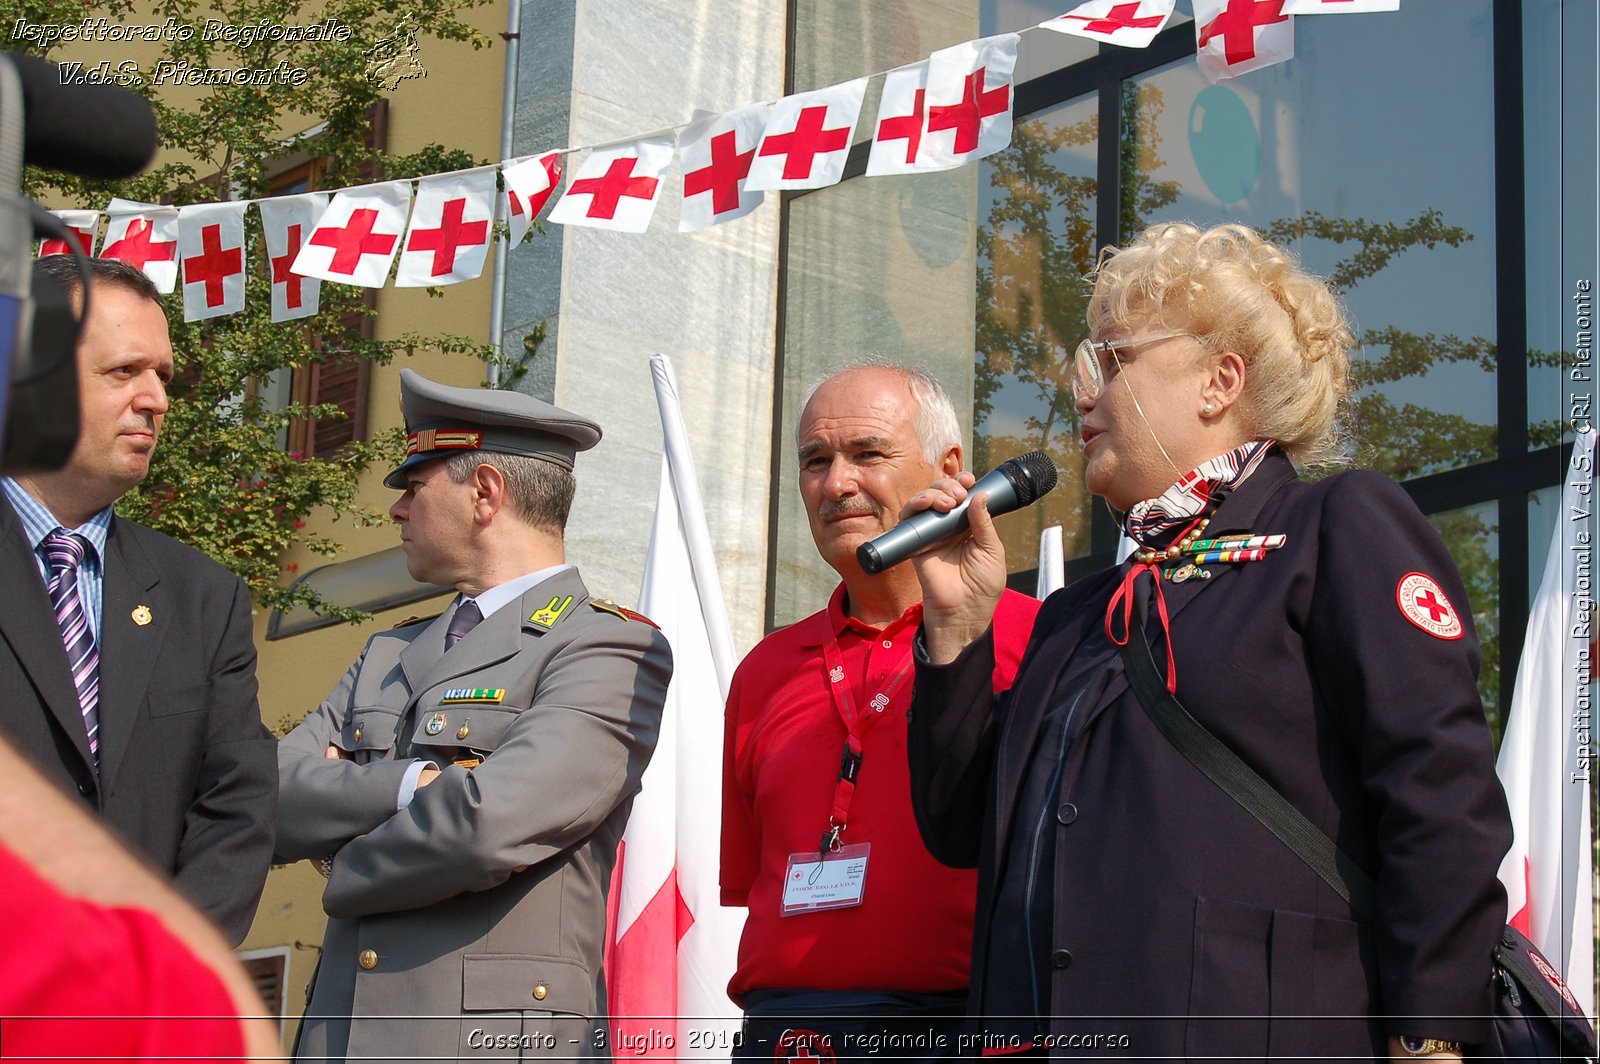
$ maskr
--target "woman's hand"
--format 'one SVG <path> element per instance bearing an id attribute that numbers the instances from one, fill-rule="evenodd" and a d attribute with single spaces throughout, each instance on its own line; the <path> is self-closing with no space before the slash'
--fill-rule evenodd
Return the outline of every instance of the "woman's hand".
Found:
<path id="1" fill-rule="evenodd" d="M 978 493 L 967 510 L 970 531 L 914 556 L 911 561 L 922 587 L 924 640 L 931 662 L 946 665 L 989 627 L 1007 578 L 1004 549 L 987 508 L 987 494 Z M 976 478 L 968 471 L 951 478 L 942 478 L 910 499 L 900 513 L 901 521 L 927 508 L 945 513 L 965 500 Z"/>

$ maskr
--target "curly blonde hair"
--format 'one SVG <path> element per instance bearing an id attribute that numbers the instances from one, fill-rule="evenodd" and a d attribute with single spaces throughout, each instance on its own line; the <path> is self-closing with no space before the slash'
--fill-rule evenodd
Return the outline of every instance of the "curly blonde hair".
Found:
<path id="1" fill-rule="evenodd" d="M 1105 247 L 1092 277 L 1095 286 L 1086 316 L 1093 336 L 1135 320 L 1194 335 L 1208 354 L 1236 351 L 1246 363 L 1245 390 L 1239 407 L 1252 438 L 1274 438 L 1297 466 L 1310 467 L 1344 462 L 1347 449 L 1337 421 L 1349 387 L 1349 352 L 1355 341 L 1342 307 L 1328 283 L 1306 272 L 1292 254 L 1270 243 L 1249 227 L 1230 223 L 1203 230 L 1190 223 L 1164 223 L 1149 228 L 1126 248 Z"/>

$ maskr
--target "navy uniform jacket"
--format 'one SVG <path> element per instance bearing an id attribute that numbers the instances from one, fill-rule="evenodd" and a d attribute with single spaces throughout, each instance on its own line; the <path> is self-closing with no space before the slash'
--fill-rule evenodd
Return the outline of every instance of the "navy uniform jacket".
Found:
<path id="1" fill-rule="evenodd" d="M 121 517 L 112 520 L 104 564 L 99 700 L 101 768 L 97 780 L 62 638 L 32 551 L 10 502 L 0 493 L 0 723 L 0 730 L 42 773 L 98 811 L 109 828 L 176 882 L 177 887 L 237 945 L 248 932 L 271 860 L 277 787 L 274 738 L 260 720 L 248 593 L 238 577 L 186 545 Z"/>
<path id="2" fill-rule="evenodd" d="M 1298 480 L 1288 459 L 1274 453 L 1218 508 L 1206 533 L 1284 533 L 1287 543 L 1260 562 L 1209 566 L 1213 579 L 1165 582 L 1181 703 L 1376 878 L 1376 921 L 1366 926 L 1314 872 L 1172 747 L 1140 707 L 1115 658 L 1108 688 L 1075 729 L 1062 774 L 1054 868 L 1039 872 L 1054 888 L 1054 925 L 1041 952 L 1048 966 L 1050 1033 L 1126 1035 L 1124 1052 L 1163 1057 L 1367 1056 L 1384 1051 L 1385 1036 L 1406 1033 L 1472 1042 L 1485 1037 L 1491 950 L 1505 918 L 1505 898 L 1495 873 L 1512 835 L 1476 685 L 1479 654 L 1470 616 L 1462 614 L 1460 636 L 1440 639 L 1406 618 L 1396 593 L 1407 574 L 1424 573 L 1459 610 L 1468 609 L 1465 590 L 1443 542 L 1398 485 L 1376 473 L 1350 472 L 1309 485 Z M 1046 601 L 1012 691 L 997 707 L 989 690 L 990 644 L 986 635 L 947 667 L 918 663 L 909 739 L 914 805 L 928 846 L 941 860 L 980 868 L 973 987 L 1006 958 L 989 956 L 983 931 L 992 919 L 997 872 L 1019 864 L 999 849 L 1010 835 L 1023 773 L 1058 674 L 1090 625 L 1099 625 L 1127 564 L 1073 584 Z"/>

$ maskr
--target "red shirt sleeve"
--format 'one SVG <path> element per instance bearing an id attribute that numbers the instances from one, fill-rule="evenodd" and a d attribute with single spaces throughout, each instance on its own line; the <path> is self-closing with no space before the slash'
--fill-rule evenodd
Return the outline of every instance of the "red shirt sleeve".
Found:
<path id="1" fill-rule="evenodd" d="M 752 796 L 741 783 L 749 774 L 739 770 L 741 744 L 740 709 L 743 689 L 743 665 L 733 676 L 725 712 L 725 731 L 723 744 L 721 854 L 719 877 L 721 904 L 725 906 L 743 906 L 748 904 L 748 893 L 757 871 L 759 862 L 759 840 L 755 829 Z"/>

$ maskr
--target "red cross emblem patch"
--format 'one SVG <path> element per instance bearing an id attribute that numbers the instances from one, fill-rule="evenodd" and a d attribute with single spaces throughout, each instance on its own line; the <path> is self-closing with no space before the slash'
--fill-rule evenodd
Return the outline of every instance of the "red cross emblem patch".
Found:
<path id="1" fill-rule="evenodd" d="M 776 1045 L 774 1052 L 774 1060 L 784 1062 L 836 1062 L 836 1055 L 827 1036 L 807 1029 L 791 1028 L 783 1032 Z"/>
<path id="2" fill-rule="evenodd" d="M 1460 638 L 1464 630 L 1460 617 L 1438 584 L 1431 577 L 1419 572 L 1411 572 L 1402 577 L 1397 587 L 1396 596 L 1398 605 L 1403 615 L 1418 628 L 1439 639 L 1452 640 Z"/>

